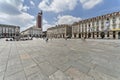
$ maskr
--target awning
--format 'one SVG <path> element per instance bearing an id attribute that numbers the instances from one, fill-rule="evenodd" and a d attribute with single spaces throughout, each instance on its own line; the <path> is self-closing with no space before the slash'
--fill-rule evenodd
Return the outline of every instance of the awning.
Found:
<path id="1" fill-rule="evenodd" d="M 116 28 L 118 29 L 113 29 L 110 31 L 120 31 L 120 28 Z"/>

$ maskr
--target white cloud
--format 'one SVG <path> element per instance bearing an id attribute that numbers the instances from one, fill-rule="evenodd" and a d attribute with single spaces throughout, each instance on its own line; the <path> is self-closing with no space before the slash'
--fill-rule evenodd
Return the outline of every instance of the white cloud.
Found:
<path id="1" fill-rule="evenodd" d="M 0 0 L 0 6 L 4 7 L 7 6 L 7 8 L 11 7 L 17 8 L 18 10 L 22 10 L 24 6 L 23 6 L 22 2 L 23 4 L 24 0 Z M 9 6 L 10 7 L 8 7 L 8 6 Z"/>
<path id="2" fill-rule="evenodd" d="M 72 10 L 76 7 L 77 3 L 78 0 L 63 0 L 65 1 L 59 0 L 51 0 L 51 2 L 48 0 L 43 0 L 39 3 L 38 7 L 44 11 L 52 11 L 57 13 L 60 12 L 67 10 Z"/>
<path id="3" fill-rule="evenodd" d="M 59 15 L 57 18 L 56 22 L 55 20 L 53 24 L 49 24 L 46 20 L 43 20 L 43 29 L 45 32 L 48 28 L 53 27 L 55 27 L 55 25 L 62 24 L 71 24 L 75 22 L 77 22 L 82 19 L 79 17 L 75 17 L 70 15 L 66 15 L 62 16 Z"/>
<path id="4" fill-rule="evenodd" d="M 54 26 L 56 24 L 49 24 L 47 20 L 43 19 L 43 26 L 42 24 L 43 28 L 42 26 L 43 30 L 44 31 L 45 31 L 49 28 Z"/>
<path id="5" fill-rule="evenodd" d="M 35 6 L 35 3 L 32 1 L 30 1 L 30 4 L 34 6 Z"/>
<path id="6" fill-rule="evenodd" d="M 24 0 L 20 0 L 23 2 L 24 2 Z"/>
<path id="7" fill-rule="evenodd" d="M 34 23 L 34 16 L 29 15 L 31 14 L 25 13 L 24 12 L 20 14 L 15 16 L 14 15 L 10 15 L 2 13 L 0 13 L 0 19 L 1 17 L 0 22 L 1 23 L 8 24 L 17 25 L 21 27 L 22 28 L 30 26 L 32 26 Z M 24 29 L 22 29 L 22 30 L 23 30 Z"/>
<path id="8" fill-rule="evenodd" d="M 79 17 L 74 17 L 70 15 L 65 15 L 63 16 L 58 16 L 58 19 L 57 24 L 72 24 L 73 22 L 77 22 L 82 19 Z"/>
<path id="9" fill-rule="evenodd" d="M 104 1 L 102 0 L 80 0 L 81 3 L 84 9 L 90 9 L 94 7 Z"/>
<path id="10" fill-rule="evenodd" d="M 35 23 L 35 17 L 23 11 L 25 11 L 30 8 L 27 6 L 23 6 L 23 4 L 24 0 L 0 0 L 0 24 L 7 24 L 20 26 L 22 30 L 27 27 L 30 26 L 34 25 Z"/>
<path id="11" fill-rule="evenodd" d="M 58 13 L 61 12 L 69 10 L 73 10 L 77 5 L 78 1 L 80 1 L 80 2 L 82 5 L 84 9 L 90 9 L 94 7 L 102 2 L 103 2 L 103 0 L 63 0 L 65 1 L 59 0 L 43 0 L 39 3 L 38 7 L 44 11 L 50 11 Z"/>
<path id="12" fill-rule="evenodd" d="M 53 27 L 56 25 L 48 24 L 44 24 L 43 27 L 43 31 L 47 31 L 48 28 Z"/>
<path id="13" fill-rule="evenodd" d="M 49 22 L 47 20 L 43 19 L 43 24 L 47 24 Z"/>
<path id="14" fill-rule="evenodd" d="M 26 5 L 24 7 L 23 5 L 22 11 L 26 11 L 31 8 Z"/>

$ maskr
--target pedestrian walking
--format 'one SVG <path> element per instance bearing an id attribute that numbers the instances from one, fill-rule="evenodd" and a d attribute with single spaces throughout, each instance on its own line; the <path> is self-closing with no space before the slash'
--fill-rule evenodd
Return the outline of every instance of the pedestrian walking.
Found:
<path id="1" fill-rule="evenodd" d="M 65 40 L 67 40 L 67 37 L 65 37 Z"/>
<path id="2" fill-rule="evenodd" d="M 81 39 L 83 40 L 81 41 L 85 41 L 86 37 L 82 37 Z"/>
<path id="3" fill-rule="evenodd" d="M 48 42 L 48 37 L 46 37 L 46 42 Z"/>

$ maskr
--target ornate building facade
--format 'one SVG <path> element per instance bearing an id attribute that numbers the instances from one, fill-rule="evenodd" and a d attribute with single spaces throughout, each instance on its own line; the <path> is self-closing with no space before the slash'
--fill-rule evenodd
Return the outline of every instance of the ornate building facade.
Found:
<path id="1" fill-rule="evenodd" d="M 57 25 L 54 27 L 52 27 L 47 29 L 47 37 L 52 38 L 64 38 L 68 36 L 71 37 L 72 36 L 71 32 L 72 33 L 71 29 L 72 30 L 70 25 L 63 24 L 65 25 Z"/>
<path id="2" fill-rule="evenodd" d="M 20 27 L 19 26 L 9 25 L 4 24 L 0 24 L 0 38 L 9 38 L 17 36 L 19 36 L 20 31 Z"/>
<path id="3" fill-rule="evenodd" d="M 81 37 L 88 38 L 109 38 L 116 39 L 120 39 L 120 12 L 115 12 L 113 13 L 104 15 L 91 18 L 79 21 L 80 22 L 74 22 L 76 23 L 72 24 L 72 37 L 75 38 L 83 38 Z"/>
<path id="4" fill-rule="evenodd" d="M 34 37 L 42 37 L 42 32 L 40 28 L 36 28 L 36 26 L 33 26 L 21 32 L 21 35 L 25 36 Z"/>

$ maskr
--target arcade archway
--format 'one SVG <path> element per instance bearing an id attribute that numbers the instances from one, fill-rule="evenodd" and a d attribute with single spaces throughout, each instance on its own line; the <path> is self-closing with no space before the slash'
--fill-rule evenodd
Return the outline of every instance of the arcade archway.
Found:
<path id="1" fill-rule="evenodd" d="M 118 32 L 118 39 L 120 39 L 120 32 Z"/>
<path id="2" fill-rule="evenodd" d="M 91 36 L 91 33 L 88 33 L 88 38 L 92 37 Z"/>
<path id="3" fill-rule="evenodd" d="M 102 33 L 100 34 L 102 39 L 105 37 L 105 33 L 104 32 L 100 32 Z"/>
<path id="4" fill-rule="evenodd" d="M 113 31 L 113 39 L 117 38 L 116 37 L 116 33 L 117 32 Z"/>

